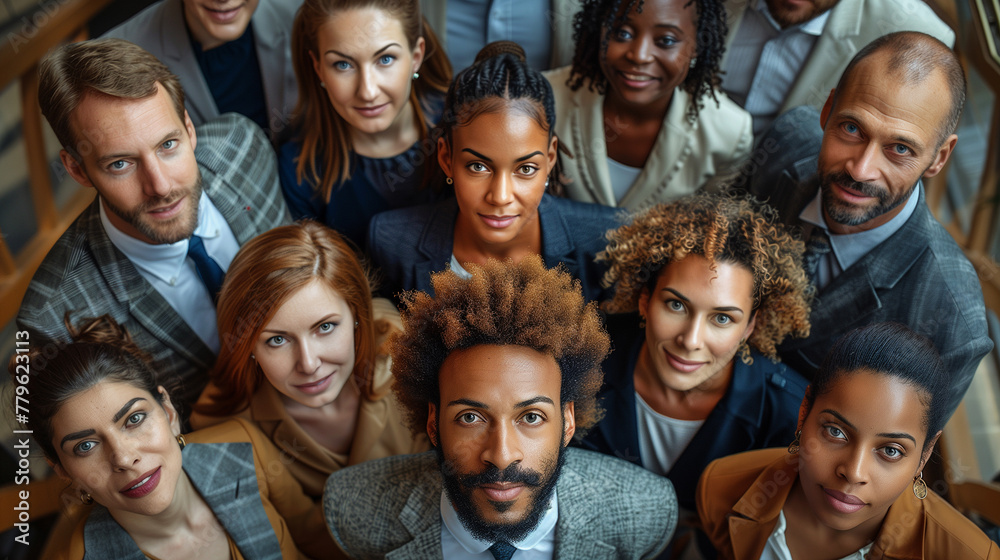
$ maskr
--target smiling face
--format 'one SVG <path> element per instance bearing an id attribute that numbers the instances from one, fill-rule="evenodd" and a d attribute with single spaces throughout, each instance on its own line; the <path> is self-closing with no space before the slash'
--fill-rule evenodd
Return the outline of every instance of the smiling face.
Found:
<path id="1" fill-rule="evenodd" d="M 801 428 L 799 459 L 799 482 L 812 512 L 821 523 L 837 531 L 859 530 L 873 534 L 877 532 L 890 506 L 911 485 L 914 478 L 922 469 L 927 455 L 922 453 L 927 427 L 925 423 L 928 395 L 892 376 L 861 370 L 843 374 L 828 392 L 817 397 Z"/>
<path id="2" fill-rule="evenodd" d="M 484 540 L 518 540 L 532 530 L 544 514 L 558 475 L 562 450 L 569 442 L 575 430 L 573 403 L 560 407 L 561 371 L 552 357 L 527 347 L 515 346 L 481 345 L 450 352 L 439 372 L 440 411 L 431 403 L 427 428 L 431 441 L 439 451 L 447 494 L 465 527 Z"/>
<path id="3" fill-rule="evenodd" d="M 687 76 L 691 61 L 697 54 L 696 7 L 686 0 L 646 0 L 641 13 L 632 10 L 621 26 L 611 31 L 607 49 L 600 61 L 601 70 L 608 81 L 608 101 L 646 108 L 651 111 L 665 112 L 675 89 L 683 83 Z"/>
<path id="4" fill-rule="evenodd" d="M 173 243 L 190 237 L 197 224 L 201 179 L 194 152 L 196 141 L 194 127 L 186 113 L 182 122 L 167 92 L 158 84 L 156 95 L 141 99 L 126 99 L 97 94 L 86 95 L 71 116 L 71 126 L 78 141 L 82 161 L 78 161 L 65 150 L 60 151 L 62 162 L 72 177 L 82 185 L 96 189 L 112 223 L 127 235 L 151 244 Z"/>
<path id="5" fill-rule="evenodd" d="M 456 237 L 465 236 L 476 241 L 476 245 L 488 251 L 491 246 L 498 248 L 515 244 L 537 234 L 540 239 L 538 208 L 546 188 L 547 179 L 556 161 L 557 153 L 556 139 L 551 137 L 536 119 L 515 108 L 508 107 L 495 112 L 482 112 L 468 123 L 454 128 L 450 144 L 445 138 L 439 139 L 438 148 L 439 163 L 447 176 L 452 177 L 459 211 L 455 232 Z"/>
<path id="6" fill-rule="evenodd" d="M 181 475 L 181 451 L 175 437 L 180 433 L 178 415 L 165 395 L 162 405 L 147 391 L 125 382 L 102 382 L 69 398 L 52 418 L 53 443 L 59 463 L 54 468 L 59 475 L 71 479 L 75 486 L 91 495 L 95 501 L 112 511 L 151 515 L 162 513 L 172 503 L 178 479 Z"/>
<path id="7" fill-rule="evenodd" d="M 201 44 L 203 50 L 208 50 L 237 39 L 243 35 L 257 7 L 259 0 L 183 0 L 184 18 L 191 35 Z"/>
<path id="8" fill-rule="evenodd" d="M 353 371 L 355 360 L 355 319 L 346 301 L 323 281 L 315 279 L 292 294 L 278 309 L 259 335 L 254 348 L 254 357 L 268 381 L 289 401 L 312 408 L 319 408 L 335 401 L 350 378 Z"/>
<path id="9" fill-rule="evenodd" d="M 943 75 L 936 71 L 919 83 L 902 83 L 898 75 L 887 71 L 887 54 L 876 53 L 861 61 L 852 72 L 850 78 L 836 94 L 836 104 L 832 95 L 822 113 L 824 132 L 818 166 L 821 182 L 823 207 L 827 224 L 836 233 L 847 233 L 874 228 L 885 223 L 898 214 L 920 178 L 936 175 L 942 169 L 955 145 L 958 136 L 951 135 L 939 146 L 940 132 L 947 119 L 951 104 L 940 101 L 950 97 Z"/>
<path id="10" fill-rule="evenodd" d="M 685 392 L 696 388 L 709 389 L 716 383 L 727 381 L 740 341 L 749 337 L 755 327 L 752 312 L 753 276 L 745 267 L 725 262 L 712 263 L 702 255 L 689 254 L 682 259 L 668 264 L 660 271 L 652 295 L 644 290 L 639 301 L 640 314 L 646 319 L 646 338 L 639 365 L 655 373 L 661 383 L 673 391 Z"/>
<path id="11" fill-rule="evenodd" d="M 809 21 L 834 7 L 839 0 L 766 0 L 768 10 L 772 17 L 783 29 L 801 23 Z"/>
<path id="12" fill-rule="evenodd" d="M 337 13 L 318 29 L 316 51 L 310 52 L 316 72 L 324 86 L 335 111 L 357 132 L 365 134 L 377 134 L 388 130 L 403 119 L 399 117 L 411 115 L 413 110 L 409 102 L 413 73 L 418 71 L 424 55 L 424 38 L 419 38 L 415 45 L 410 45 L 404 32 L 402 23 L 387 12 L 373 8 L 343 10 Z"/>

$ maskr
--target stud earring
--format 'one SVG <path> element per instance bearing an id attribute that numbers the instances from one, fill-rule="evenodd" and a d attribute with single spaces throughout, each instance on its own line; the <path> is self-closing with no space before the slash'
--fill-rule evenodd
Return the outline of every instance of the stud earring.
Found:
<path id="1" fill-rule="evenodd" d="M 916 498 L 922 500 L 926 498 L 928 492 L 926 483 L 922 477 L 922 471 L 914 478 L 912 488 L 914 494 Z"/>
<path id="2" fill-rule="evenodd" d="M 255 356 L 252 352 L 250 355 L 250 358 L 253 360 L 255 360 Z"/>
<path id="3" fill-rule="evenodd" d="M 321 81 L 319 84 L 322 89 L 324 89 L 326 88 L 325 83 Z"/>
<path id="4" fill-rule="evenodd" d="M 798 454 L 800 449 L 800 442 L 801 430 L 798 430 L 795 435 L 795 438 L 791 444 L 790 443 L 787 450 L 789 454 Z"/>
<path id="5" fill-rule="evenodd" d="M 412 75 L 412 79 L 415 80 L 417 80 L 420 76 L 418 72 L 414 72 Z"/>
<path id="6" fill-rule="evenodd" d="M 359 321 L 355 321 L 355 325 L 354 325 L 356 329 L 359 325 Z"/>
<path id="7" fill-rule="evenodd" d="M 453 179 L 450 177 L 446 177 L 445 182 L 449 185 L 453 185 Z"/>
<path id="8" fill-rule="evenodd" d="M 184 434 L 179 434 L 176 436 L 176 440 L 180 448 L 183 449 L 186 447 L 186 441 L 183 435 Z"/>
<path id="9" fill-rule="evenodd" d="M 93 505 L 94 501 L 91 495 L 85 491 L 81 489 L 80 492 L 80 496 L 81 502 L 85 505 Z"/>
<path id="10" fill-rule="evenodd" d="M 697 58 L 692 58 L 689 65 L 689 68 L 693 69 L 696 66 L 697 62 Z"/>

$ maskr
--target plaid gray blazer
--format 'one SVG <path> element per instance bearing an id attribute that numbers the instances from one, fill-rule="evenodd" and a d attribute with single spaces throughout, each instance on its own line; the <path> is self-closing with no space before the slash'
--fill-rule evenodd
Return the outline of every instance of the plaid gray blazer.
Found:
<path id="1" fill-rule="evenodd" d="M 934 217 L 926 204 L 922 185 L 920 189 L 918 206 L 904 225 L 888 239 L 876 247 L 817 294 L 810 317 L 812 328 L 809 338 L 788 340 L 778 348 L 781 358 L 810 380 L 835 341 L 849 330 L 876 322 L 897 321 L 929 338 L 935 345 L 946 367 L 954 376 L 949 398 L 949 414 L 956 409 L 969 386 L 980 361 L 993 345 L 988 333 L 983 295 L 976 271 L 952 237 Z M 811 107 L 799 107 L 780 117 L 760 142 L 753 160 L 765 162 L 749 182 L 749 191 L 776 208 L 783 223 L 804 228 L 803 237 L 807 236 L 812 226 L 799 221 L 799 213 L 813 198 L 818 190 L 817 161 L 822 136 L 818 111 Z"/>
<path id="2" fill-rule="evenodd" d="M 676 526 L 678 513 L 675 493 L 669 480 L 619 459 L 575 448 L 568 448 L 565 464 L 556 486 L 559 499 L 559 515 L 556 527 L 555 559 L 634 559 L 655 557 L 666 547 Z M 371 461 L 337 471 L 328 478 L 323 499 L 324 515 L 334 539 L 349 556 L 356 559 L 423 560 L 442 559 L 440 503 L 442 480 L 434 450 L 422 454 L 397 456 Z"/>
<path id="3" fill-rule="evenodd" d="M 184 469 L 192 483 L 205 500 L 245 558 L 259 560 L 281 560 L 282 554 L 277 537 L 263 507 L 256 477 L 253 446 L 250 442 L 208 443 L 191 443 L 183 449 Z M 104 506 L 96 506 L 88 517 L 84 531 L 85 553 L 84 560 L 92 559 L 145 560 L 145 556 L 130 536 L 111 516 Z"/>
<path id="4" fill-rule="evenodd" d="M 138 272 L 126 256 L 111 243 L 99 218 L 99 199 L 95 199 L 58 240 L 37 270 L 22 301 L 16 321 L 19 329 L 28 331 L 34 348 L 44 349 L 48 343 L 54 351 L 70 338 L 64 324 L 64 315 L 70 311 L 72 320 L 109 314 L 129 331 L 139 346 L 152 356 L 154 370 L 177 404 L 184 410 L 197 399 L 207 380 L 207 372 L 214 362 L 215 355 L 155 289 Z M 228 114 L 197 128 L 196 154 L 205 192 L 225 217 L 241 245 L 260 233 L 290 220 L 278 183 L 276 159 L 270 144 L 259 127 L 242 115 Z"/>

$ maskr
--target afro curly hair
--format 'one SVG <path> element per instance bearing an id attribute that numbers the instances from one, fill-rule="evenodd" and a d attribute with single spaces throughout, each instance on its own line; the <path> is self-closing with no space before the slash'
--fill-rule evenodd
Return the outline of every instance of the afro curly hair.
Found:
<path id="1" fill-rule="evenodd" d="M 417 290 L 403 294 L 403 331 L 390 338 L 394 394 L 402 406 L 409 426 L 415 434 L 426 430 L 429 402 L 439 406 L 439 371 L 451 351 L 482 345 L 519 345 L 552 356 L 560 367 L 562 376 L 560 404 L 574 402 L 576 433 L 579 438 L 601 418 L 595 395 L 603 382 L 601 364 L 609 350 L 609 339 L 604 329 L 595 303 L 585 304 L 578 281 L 560 267 L 547 270 L 538 255 L 528 255 L 518 263 L 490 260 L 484 265 L 467 264 L 471 279 L 463 279 L 450 270 L 432 275 L 433 297 Z"/>
<path id="2" fill-rule="evenodd" d="M 682 198 L 671 203 L 658 205 L 635 217 L 632 222 L 608 233 L 609 245 L 597 258 L 610 264 L 602 282 L 608 287 L 614 286 L 615 294 L 606 309 L 612 313 L 636 311 L 642 290 L 652 290 L 663 267 L 690 254 L 702 255 L 712 262 L 734 263 L 748 269 L 753 275 L 753 307 L 757 323 L 748 343 L 773 360 L 777 359 L 776 346 L 788 336 L 807 337 L 810 331 L 809 314 L 814 290 L 802 267 L 804 243 L 794 237 L 777 220 L 776 211 L 765 205 L 759 205 L 750 197 L 702 193 Z"/>

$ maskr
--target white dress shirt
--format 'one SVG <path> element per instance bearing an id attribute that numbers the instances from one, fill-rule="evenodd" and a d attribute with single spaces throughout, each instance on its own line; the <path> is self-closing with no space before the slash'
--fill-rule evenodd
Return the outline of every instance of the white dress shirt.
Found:
<path id="1" fill-rule="evenodd" d="M 194 262 L 187 257 L 189 239 L 185 239 L 171 244 L 149 244 L 122 232 L 109 221 L 103 202 L 100 206 L 100 218 L 110 241 L 131 261 L 138 271 L 165 299 L 208 347 L 218 354 L 220 345 L 217 327 L 215 306 L 206 286 L 198 275 Z M 199 200 L 198 223 L 194 234 L 202 237 L 207 252 L 223 270 L 227 270 L 240 246 L 228 223 L 203 191 Z"/>
<path id="2" fill-rule="evenodd" d="M 857 262 L 869 252 L 901 228 L 913 213 L 919 200 L 919 190 L 923 185 L 919 182 L 910 195 L 901 211 L 888 222 L 872 229 L 849 234 L 834 234 L 830 232 L 823 216 L 822 205 L 822 193 L 820 189 L 814 198 L 799 214 L 799 220 L 821 228 L 826 231 L 830 240 L 831 251 L 819 260 L 817 267 L 817 289 L 822 290 L 839 275 Z"/>
<path id="3" fill-rule="evenodd" d="M 462 524 L 445 491 L 441 492 L 440 507 L 442 520 L 441 539 L 443 558 L 450 560 L 494 560 L 492 553 L 487 549 L 495 543 L 477 540 Z M 510 560 L 550 560 L 554 557 L 555 539 L 555 528 L 558 517 L 558 505 L 556 492 L 553 491 L 548 508 L 536 528 L 520 541 L 510 543 L 517 548 Z"/>
<path id="4" fill-rule="evenodd" d="M 782 29 L 769 13 L 765 0 L 758 0 L 752 9 L 747 9 L 732 40 L 723 73 L 722 89 L 738 104 L 748 111 L 753 117 L 754 136 L 759 138 L 776 117 L 825 26 L 830 14 L 828 10 L 809 21 Z"/>

